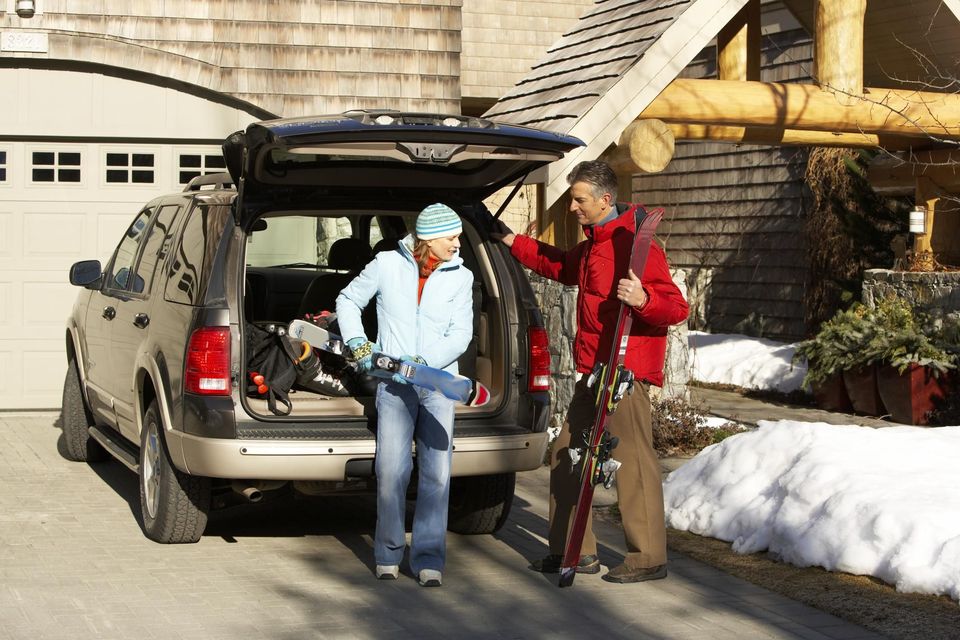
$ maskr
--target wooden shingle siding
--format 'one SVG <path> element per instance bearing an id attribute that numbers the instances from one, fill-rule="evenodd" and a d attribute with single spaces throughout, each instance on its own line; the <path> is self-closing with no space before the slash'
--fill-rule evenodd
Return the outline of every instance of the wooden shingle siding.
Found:
<path id="1" fill-rule="evenodd" d="M 807 273 L 805 238 L 805 206 L 809 203 L 803 179 L 808 151 L 800 148 L 677 141 L 674 159 L 661 174 L 637 174 L 633 180 L 634 200 L 649 206 L 663 206 L 667 212 L 657 234 L 665 242 L 671 265 L 687 271 L 688 294 L 691 304 L 691 327 L 718 333 L 751 332 L 776 340 L 791 341 L 805 337 L 803 298 Z M 813 46 L 808 35 L 800 30 L 763 37 L 762 76 L 763 81 L 808 81 Z M 715 50 L 710 48 L 684 70 L 683 77 L 716 77 Z"/>
<path id="2" fill-rule="evenodd" d="M 240 106 L 259 116 L 293 116 L 336 112 L 360 108 L 392 108 L 417 111 L 460 112 L 461 0 L 374 2 L 347 0 L 303 0 L 295 2 L 269 2 L 262 0 L 182 0 L 115 2 L 84 0 L 45 0 L 42 11 L 30 20 L 29 29 L 49 33 L 49 58 L 139 71 L 168 81 L 188 83 L 235 98 Z M 7 26 L 5 17 L 0 13 L 0 26 Z"/>
<path id="3" fill-rule="evenodd" d="M 691 0 L 600 0 L 558 41 L 550 48 L 547 54 L 522 81 L 504 95 L 485 115 L 495 119 L 567 132 L 630 70 L 657 39 L 691 4 Z"/>
<path id="4" fill-rule="evenodd" d="M 463 100 L 483 101 L 481 112 L 520 81 L 542 57 L 545 51 L 593 5 L 593 0 L 463 0 L 462 13 L 461 86 Z"/>

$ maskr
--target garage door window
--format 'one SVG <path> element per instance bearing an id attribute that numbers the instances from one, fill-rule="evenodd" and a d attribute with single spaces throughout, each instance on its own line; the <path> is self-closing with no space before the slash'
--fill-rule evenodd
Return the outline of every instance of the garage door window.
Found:
<path id="1" fill-rule="evenodd" d="M 155 180 L 155 157 L 153 153 L 137 153 L 107 152 L 105 160 L 106 182 L 112 184 L 153 184 Z"/>
<path id="2" fill-rule="evenodd" d="M 221 153 L 211 154 L 194 153 L 192 154 L 179 154 L 179 184 L 186 184 L 192 179 L 198 176 L 213 173 L 219 173 L 225 171 L 225 161 Z"/>
<path id="3" fill-rule="evenodd" d="M 81 153 L 73 151 L 33 151 L 32 156 L 32 181 L 36 183 L 79 183 L 81 179 Z"/>

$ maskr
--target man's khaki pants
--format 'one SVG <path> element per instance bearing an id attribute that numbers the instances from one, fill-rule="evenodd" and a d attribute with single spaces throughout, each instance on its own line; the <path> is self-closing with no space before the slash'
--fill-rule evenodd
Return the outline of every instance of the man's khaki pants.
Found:
<path id="1" fill-rule="evenodd" d="M 620 439 L 611 456 L 622 463 L 616 474 L 619 507 L 625 533 L 627 553 L 624 563 L 630 568 L 647 568 L 666 564 L 666 547 L 661 470 L 652 442 L 651 405 L 647 383 L 635 382 L 632 393 L 625 396 L 608 422 L 607 431 Z M 551 454 L 549 547 L 551 554 L 563 554 L 580 486 L 580 466 L 572 473 L 568 449 L 572 441 L 582 448 L 596 414 L 594 391 L 587 388 L 585 376 L 576 386 L 564 426 L 554 443 Z M 592 528 L 592 513 L 588 518 L 580 555 L 597 554 L 597 543 Z M 605 491 L 601 485 L 596 491 Z"/>

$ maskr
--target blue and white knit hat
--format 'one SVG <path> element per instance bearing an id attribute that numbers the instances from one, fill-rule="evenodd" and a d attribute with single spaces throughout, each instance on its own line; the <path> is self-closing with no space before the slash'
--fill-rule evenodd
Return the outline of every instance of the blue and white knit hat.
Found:
<path id="1" fill-rule="evenodd" d="M 434 203 L 423 209 L 417 218 L 415 232 L 418 239 L 427 240 L 457 235 L 462 232 L 462 224 L 458 215 L 449 207 L 441 203 Z"/>

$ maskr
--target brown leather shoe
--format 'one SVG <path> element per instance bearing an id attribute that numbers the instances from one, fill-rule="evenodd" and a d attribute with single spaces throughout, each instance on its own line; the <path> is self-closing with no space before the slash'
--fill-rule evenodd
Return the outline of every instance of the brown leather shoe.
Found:
<path id="1" fill-rule="evenodd" d="M 631 583 L 662 579 L 667 576 L 667 568 L 665 564 L 653 567 L 645 568 L 633 568 L 622 564 L 608 571 L 602 578 L 608 582 L 621 583 Z"/>
<path id="2" fill-rule="evenodd" d="M 530 569 L 543 573 L 559 573 L 561 569 L 563 559 L 563 555 L 551 554 L 531 563 Z M 597 555 L 581 555 L 576 568 L 576 573 L 589 574 L 595 574 L 600 572 L 600 563 Z"/>

